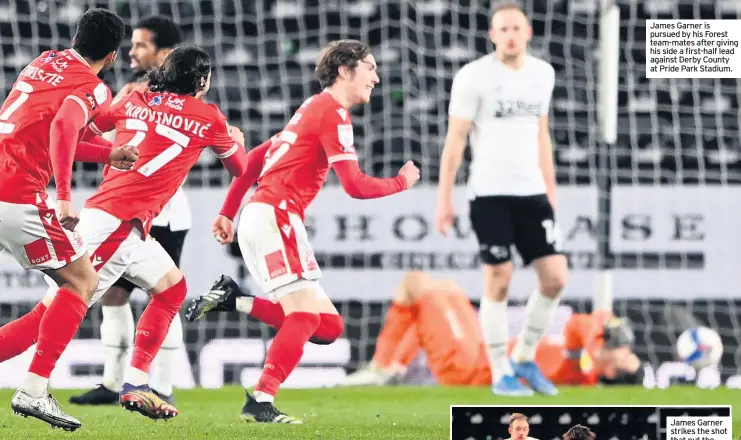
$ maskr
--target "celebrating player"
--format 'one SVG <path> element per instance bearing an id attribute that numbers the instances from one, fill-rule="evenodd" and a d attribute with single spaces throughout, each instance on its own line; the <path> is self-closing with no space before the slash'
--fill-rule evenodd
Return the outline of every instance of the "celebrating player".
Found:
<path id="1" fill-rule="evenodd" d="M 30 339 L 38 342 L 28 375 L 12 398 L 11 406 L 16 413 L 37 418 L 57 427 L 73 430 L 81 426 L 79 421 L 62 410 L 58 403 L 47 391 L 49 377 L 58 359 L 77 331 L 87 311 L 87 302 L 93 294 L 98 278 L 87 256 L 80 236 L 73 231 L 78 219 L 70 203 L 72 164 L 75 158 L 93 161 L 106 158 L 110 152 L 85 143 L 78 144 L 79 134 L 91 119 L 109 107 L 111 102 L 110 90 L 96 75 L 114 62 L 125 31 L 124 24 L 118 16 L 104 9 L 93 9 L 86 12 L 79 21 L 71 49 L 45 52 L 23 69 L 0 111 L 0 160 L 2 167 L 0 174 L 0 247 L 9 251 L 24 268 L 41 270 L 60 286 L 55 299 L 36 308 L 36 321 L 30 329 Z M 53 174 L 56 184 L 56 209 L 45 191 Z M 14 339 L 18 335 L 6 333 L 2 341 Z M 9 328 L 14 333 L 24 326 Z"/>
<path id="2" fill-rule="evenodd" d="M 241 175 L 246 167 L 242 132 L 229 127 L 224 116 L 215 106 L 206 104 L 199 99 L 209 90 L 211 74 L 211 60 L 207 53 L 197 47 L 181 47 L 172 51 L 161 66 L 148 72 L 149 92 L 135 92 L 112 106 L 110 110 L 90 123 L 95 130 L 103 132 L 116 128 L 115 144 L 139 146 L 140 158 L 130 172 L 107 168 L 100 188 L 87 201 L 80 217 L 79 230 L 92 254 L 90 258 L 100 280 L 89 304 L 93 304 L 121 276 L 152 295 L 152 299 L 139 320 L 131 363 L 125 372 L 119 401 L 124 407 L 154 419 L 175 417 L 177 409 L 152 392 L 148 385 L 149 367 L 186 295 L 185 279 L 161 245 L 149 235 L 151 223 L 179 187 L 205 147 L 212 147 L 232 175 Z"/>
<path id="3" fill-rule="evenodd" d="M 319 284 L 321 273 L 311 248 L 303 221 L 304 212 L 325 182 L 330 166 L 334 169 L 344 189 L 351 197 L 366 199 L 383 197 L 409 189 L 419 178 L 419 170 L 410 162 L 405 163 L 396 178 L 380 179 L 365 175 L 360 169 L 354 145 L 352 122 L 349 109 L 358 104 L 368 103 L 372 90 L 379 81 L 374 58 L 365 44 L 352 40 L 333 41 L 324 51 L 316 69 L 316 76 L 325 91 L 306 100 L 279 135 L 250 152 L 247 173 L 232 183 L 223 208 L 214 225 L 214 234 L 221 243 L 231 242 L 234 235 L 233 219 L 247 190 L 259 176 L 258 186 L 242 213 L 239 224 L 238 239 L 247 267 L 271 300 L 245 297 L 231 278 L 223 277 L 212 287 L 211 292 L 193 302 L 186 316 L 189 320 L 197 319 L 210 310 L 234 310 L 238 296 L 245 311 L 261 314 L 263 321 L 279 329 L 267 354 L 263 372 L 255 388 L 254 399 L 249 393 L 241 414 L 245 419 L 260 422 L 297 424 L 302 421 L 279 412 L 273 404 L 278 389 L 300 361 L 306 341 L 329 344 L 338 338 L 343 330 L 343 320 Z"/>
<path id="4" fill-rule="evenodd" d="M 430 369 L 439 385 L 491 385 L 492 373 L 488 362 L 486 345 L 477 322 L 476 310 L 460 287 L 450 280 L 436 280 L 422 272 L 408 272 L 401 282 L 393 299 L 377 342 L 373 359 L 369 366 L 347 377 L 343 385 L 383 385 L 396 383 L 422 349 L 426 355 Z M 564 343 L 556 343 L 543 339 L 537 346 L 534 360 L 552 382 L 565 385 L 596 385 L 600 380 L 615 381 L 619 377 L 625 382 L 641 383 L 643 370 L 640 361 L 630 348 L 634 338 L 628 322 L 614 317 L 610 313 L 573 314 L 563 329 Z M 510 351 L 515 347 L 516 340 L 510 340 L 508 346 Z"/>
<path id="5" fill-rule="evenodd" d="M 81 395 L 71 397 L 69 402 L 85 405 L 118 404 L 120 389 L 127 360 L 127 353 L 133 344 L 135 324 L 129 300 L 135 285 L 122 277 L 100 299 L 102 314 L 100 331 L 105 353 L 103 381 L 99 386 Z M 114 98 L 114 102 L 125 98 L 135 91 L 144 93 L 147 89 L 146 72 L 162 63 L 171 50 L 182 42 L 181 30 L 170 18 L 155 16 L 146 18 L 139 22 L 133 30 L 129 55 L 134 76 L 134 81 L 125 85 Z M 190 224 L 190 211 L 184 191 L 180 188 L 152 223 L 150 234 L 166 251 L 178 267 L 183 245 Z M 172 404 L 172 390 L 173 358 L 183 341 L 181 318 L 176 314 L 162 346 L 153 363 L 152 391 Z"/>
<path id="6" fill-rule="evenodd" d="M 563 440 L 595 440 L 596 436 L 590 429 L 582 425 L 576 425 L 569 429 L 563 436 Z"/>
<path id="7" fill-rule="evenodd" d="M 525 12 L 517 3 L 507 2 L 493 8 L 490 35 L 497 51 L 465 65 L 455 76 L 451 93 L 448 131 L 441 159 L 437 221 L 438 230 L 444 235 L 453 223 L 452 189 L 466 144 L 466 138 L 470 134 L 473 154 L 468 185 L 471 224 L 478 240 L 484 273 L 484 293 L 480 317 L 494 378 L 493 392 L 498 395 L 532 396 L 533 390 L 517 380 L 524 378 L 536 391 L 550 395 L 558 394 L 556 387 L 544 377 L 533 361 L 536 345 L 550 322 L 566 280 L 567 264 L 565 257 L 560 255 L 561 237 L 554 218 L 556 204 L 555 177 L 548 121 L 549 104 L 554 86 L 554 70 L 548 63 L 527 54 L 526 49 L 532 30 Z M 510 252 L 513 243 L 527 266 L 533 264 L 538 276 L 538 290 L 531 295 L 527 308 L 526 323 L 510 360 L 507 356 L 508 327 L 506 298 L 513 269 Z"/>

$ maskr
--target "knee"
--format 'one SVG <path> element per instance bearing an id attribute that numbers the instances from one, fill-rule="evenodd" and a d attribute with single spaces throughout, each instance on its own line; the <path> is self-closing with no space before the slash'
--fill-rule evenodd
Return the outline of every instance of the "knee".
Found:
<path id="1" fill-rule="evenodd" d="M 551 298 L 555 298 L 559 296 L 564 288 L 566 284 L 567 280 L 567 275 L 565 271 L 561 272 L 557 272 L 543 277 L 540 281 L 540 290 L 543 295 Z"/>
<path id="2" fill-rule="evenodd" d="M 161 289 L 158 294 L 151 291 L 152 295 L 152 301 L 163 305 L 170 309 L 173 309 L 175 313 L 177 312 L 184 301 L 187 293 L 186 281 L 184 276 L 178 270 L 179 279 L 176 277 L 172 277 L 167 284 L 169 285 L 167 288 Z"/>
<path id="3" fill-rule="evenodd" d="M 344 330 L 344 323 L 343 319 L 340 315 L 330 314 L 323 314 L 320 315 L 320 322 L 314 334 L 309 341 L 318 345 L 329 345 L 336 341 L 342 334 Z"/>
<path id="4" fill-rule="evenodd" d="M 508 289 L 512 276 L 513 268 L 511 263 L 504 263 L 497 265 L 489 265 L 485 266 L 485 292 L 493 301 L 502 301 L 507 297 Z"/>
<path id="5" fill-rule="evenodd" d="M 71 288 L 73 290 L 81 294 L 85 300 L 89 302 L 93 297 L 99 282 L 99 277 L 92 266 L 91 264 L 88 268 L 80 272 L 80 276 L 67 281 Z"/>

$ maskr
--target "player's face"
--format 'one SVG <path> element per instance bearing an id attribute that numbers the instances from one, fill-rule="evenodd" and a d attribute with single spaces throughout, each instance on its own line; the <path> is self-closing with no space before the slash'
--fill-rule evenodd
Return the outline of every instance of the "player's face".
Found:
<path id="1" fill-rule="evenodd" d="M 601 351 L 600 356 L 596 363 L 598 368 L 601 372 L 601 375 L 610 379 L 614 379 L 621 370 L 627 359 L 633 354 L 630 346 L 624 346 L 622 347 L 608 349 L 604 347 Z"/>
<path id="2" fill-rule="evenodd" d="M 377 72 L 377 68 L 375 60 L 372 55 L 369 55 L 359 62 L 352 77 L 350 84 L 351 89 L 354 96 L 354 101 L 359 104 L 365 104 L 369 102 L 373 88 L 380 82 Z"/>
<path id="3" fill-rule="evenodd" d="M 501 52 L 505 57 L 517 57 L 525 52 L 527 45 L 532 35 L 532 29 L 526 16 L 521 11 L 514 9 L 504 9 L 496 13 L 492 19 L 490 34 L 491 41 L 495 44 L 497 52 Z"/>
<path id="4" fill-rule="evenodd" d="M 528 436 L 529 432 L 529 422 L 522 420 L 515 420 L 509 428 L 509 432 L 511 436 L 512 440 L 526 440 Z"/>
<path id="5" fill-rule="evenodd" d="M 154 43 L 152 32 L 146 29 L 135 29 L 132 34 L 131 42 L 132 46 L 129 52 L 130 62 L 130 68 L 136 72 L 149 70 L 159 64 L 159 51 Z"/>

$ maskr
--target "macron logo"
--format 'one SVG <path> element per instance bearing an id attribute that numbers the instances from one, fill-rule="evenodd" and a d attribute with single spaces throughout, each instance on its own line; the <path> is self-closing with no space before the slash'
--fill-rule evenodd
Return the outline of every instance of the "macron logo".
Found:
<path id="1" fill-rule="evenodd" d="M 285 225 L 281 227 L 281 229 L 286 236 L 286 237 L 290 237 L 292 228 L 290 225 Z"/>
<path id="2" fill-rule="evenodd" d="M 347 115 L 347 111 L 344 109 L 338 109 L 337 112 L 344 122 L 345 120 L 346 122 Z"/>

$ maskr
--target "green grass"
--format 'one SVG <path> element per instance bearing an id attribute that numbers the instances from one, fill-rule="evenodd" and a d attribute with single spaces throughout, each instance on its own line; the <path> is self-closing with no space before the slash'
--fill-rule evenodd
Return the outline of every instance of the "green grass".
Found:
<path id="1" fill-rule="evenodd" d="M 495 398 L 487 388 L 464 388 L 410 387 L 299 390 L 285 390 L 278 395 L 278 407 L 289 414 L 302 417 L 306 424 L 299 426 L 246 424 L 238 420 L 238 415 L 245 398 L 241 388 L 231 387 L 218 390 L 178 390 L 176 396 L 180 416 L 168 422 L 155 422 L 116 406 L 104 407 L 79 407 L 66 402 L 72 391 L 56 391 L 55 395 L 67 411 L 81 419 L 83 427 L 74 433 L 50 429 L 46 424 L 34 419 L 14 416 L 9 406 L 13 390 L 0 390 L 0 400 L 5 402 L 0 410 L 0 439 L 95 439 L 209 440 L 254 439 L 259 440 L 322 439 L 449 439 L 449 404 L 517 404 L 528 405 L 625 404 L 720 405 L 738 403 L 741 392 L 727 389 L 709 390 L 678 386 L 663 390 L 647 390 L 635 387 L 591 388 L 562 388 L 559 397 Z M 741 418 L 734 414 L 733 430 L 741 433 Z"/>

